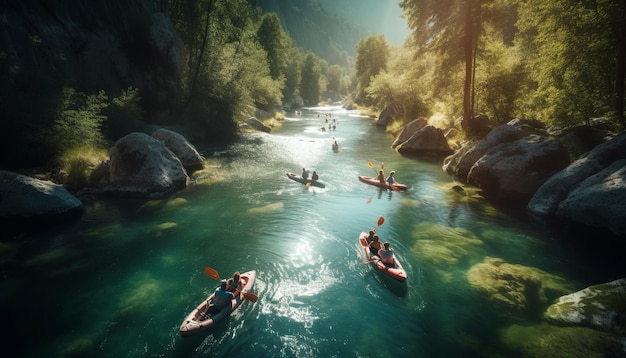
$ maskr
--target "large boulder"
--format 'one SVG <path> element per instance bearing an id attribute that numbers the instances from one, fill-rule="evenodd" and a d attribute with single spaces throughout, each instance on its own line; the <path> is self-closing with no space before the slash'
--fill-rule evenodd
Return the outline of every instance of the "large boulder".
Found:
<path id="1" fill-rule="evenodd" d="M 0 171 L 0 226 L 5 234 L 13 235 L 27 229 L 68 221 L 80 217 L 84 210 L 82 202 L 71 194 L 62 186 L 49 181 L 41 180 L 9 171 Z"/>
<path id="2" fill-rule="evenodd" d="M 381 111 L 377 120 L 376 123 L 377 126 L 381 126 L 385 127 L 394 122 L 397 117 L 398 117 L 398 111 L 396 106 L 392 105 L 390 105 Z"/>
<path id="3" fill-rule="evenodd" d="M 582 157 L 576 160 L 564 169 L 547 180 L 537 191 L 529 202 L 528 207 L 532 213 L 542 216 L 551 216 L 556 214 L 560 204 L 569 194 L 573 190 L 582 182 L 589 177 L 600 172 L 615 162 L 622 159 L 626 159 L 626 132 L 616 137 L 599 145 Z"/>
<path id="4" fill-rule="evenodd" d="M 146 134 L 134 132 L 118 140 L 110 150 L 110 192 L 134 196 L 151 197 L 164 197 L 185 188 L 189 178 L 179 158 L 159 141 Z"/>
<path id="5" fill-rule="evenodd" d="M 579 291 L 559 297 L 557 301 L 547 309 L 544 316 L 549 322 L 560 325 L 571 326 L 579 326 L 590 327 L 602 331 L 618 334 L 622 336 L 626 335 L 626 279 L 622 278 L 611 282 L 591 286 Z"/>
<path id="6" fill-rule="evenodd" d="M 443 157 L 453 153 L 443 133 L 443 130 L 430 125 L 427 125 L 413 134 L 409 139 L 396 147 L 396 150 L 403 155 L 430 156 L 438 156 Z"/>
<path id="7" fill-rule="evenodd" d="M 500 144 L 515 141 L 528 135 L 528 133 L 510 124 L 506 124 L 493 129 L 486 137 L 476 143 L 472 142 L 468 142 L 459 150 L 444 160 L 443 170 L 464 182 L 468 181 L 467 177 L 472 166 L 483 156 L 494 147 Z"/>
<path id="8" fill-rule="evenodd" d="M 249 117 L 245 122 L 247 125 L 257 130 L 268 133 L 271 132 L 271 127 L 268 126 L 258 119 L 254 117 Z"/>
<path id="9" fill-rule="evenodd" d="M 152 137 L 158 140 L 162 143 L 178 157 L 189 175 L 195 171 L 203 169 L 204 165 L 204 161 L 202 157 L 193 145 L 187 141 L 185 137 L 178 133 L 162 128 L 155 131 L 152 135 Z"/>
<path id="10" fill-rule="evenodd" d="M 502 202 L 528 202 L 543 183 L 554 174 L 566 167 L 570 161 L 568 152 L 562 144 L 556 139 L 530 135 L 509 143 L 503 143 L 491 149 L 474 164 L 468 174 L 468 182 L 483 189 L 485 195 Z"/>
<path id="11" fill-rule="evenodd" d="M 626 159 L 615 162 L 610 166 L 596 174 L 589 177 L 576 186 L 559 205 L 556 213 L 557 217 L 582 223 L 588 226 L 604 228 L 617 235 L 626 236 L 626 189 Z"/>
<path id="12" fill-rule="evenodd" d="M 428 121 L 423 118 L 419 118 L 410 122 L 402 127 L 399 132 L 396 138 L 392 144 L 392 148 L 395 148 L 405 142 L 409 140 L 415 133 L 423 128 L 428 125 Z"/>

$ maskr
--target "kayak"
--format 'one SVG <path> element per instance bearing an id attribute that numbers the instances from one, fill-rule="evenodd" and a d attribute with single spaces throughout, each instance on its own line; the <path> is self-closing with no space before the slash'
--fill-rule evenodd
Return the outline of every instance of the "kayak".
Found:
<path id="1" fill-rule="evenodd" d="M 252 287 L 255 281 L 256 275 L 256 271 L 252 270 L 241 274 L 240 277 L 243 287 L 239 295 L 236 295 L 231 301 L 231 305 L 224 308 L 216 312 L 207 313 L 209 304 L 213 302 L 214 293 L 201 302 L 192 312 L 188 314 L 182 323 L 179 330 L 181 336 L 189 336 L 206 330 L 212 327 L 227 317 L 237 308 L 242 304 L 245 299 L 244 293 L 247 293 Z"/>
<path id="2" fill-rule="evenodd" d="M 368 233 L 362 231 L 358 239 L 360 244 L 364 250 L 364 256 L 366 260 L 380 272 L 385 275 L 390 277 L 400 282 L 405 282 L 407 278 L 406 272 L 395 255 L 394 256 L 394 261 L 395 265 L 392 267 L 388 267 L 380 260 L 378 256 L 371 254 L 369 246 L 367 241 Z"/>
<path id="3" fill-rule="evenodd" d="M 313 181 L 309 178 L 310 179 L 303 179 L 301 176 L 294 173 L 286 173 L 287 177 L 295 181 L 307 185 L 305 184 L 309 183 L 313 186 L 319 187 L 321 188 L 325 188 L 325 184 L 324 184 L 318 180 L 317 181 Z"/>
<path id="4" fill-rule="evenodd" d="M 403 191 L 408 189 L 407 185 L 398 183 L 394 184 L 393 183 L 390 187 L 386 182 L 382 183 L 377 179 L 373 177 L 365 176 L 358 176 L 359 180 L 365 183 L 379 187 L 384 188 L 390 189 L 394 191 Z"/>

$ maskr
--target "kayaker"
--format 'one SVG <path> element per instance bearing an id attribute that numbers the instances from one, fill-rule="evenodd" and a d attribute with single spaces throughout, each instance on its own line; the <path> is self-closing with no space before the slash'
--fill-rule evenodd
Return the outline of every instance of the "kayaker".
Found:
<path id="1" fill-rule="evenodd" d="M 385 242 L 382 248 L 378 251 L 378 255 L 383 263 L 388 267 L 394 267 L 395 265 L 395 260 L 393 250 L 389 248 L 389 243 Z"/>
<path id="2" fill-rule="evenodd" d="M 397 183 L 397 182 L 394 176 L 395 175 L 395 171 L 391 171 L 389 175 L 386 180 L 387 184 L 390 186 Z"/>
<path id="3" fill-rule="evenodd" d="M 234 297 L 232 293 L 227 290 L 227 281 L 222 279 L 220 287 L 216 291 L 214 295 L 213 303 L 218 310 L 230 305 L 231 301 Z"/>
<path id="4" fill-rule="evenodd" d="M 380 169 L 379 172 L 378 176 L 376 178 L 381 184 L 385 184 L 386 183 L 385 180 L 386 180 L 385 178 L 383 169 Z"/>
<path id="5" fill-rule="evenodd" d="M 240 274 L 238 271 L 234 272 L 233 277 L 229 278 L 227 281 L 227 290 L 231 292 L 233 292 L 240 291 L 241 287 L 240 287 L 242 284 L 240 280 Z"/>
<path id="6" fill-rule="evenodd" d="M 315 172 L 317 171 L 313 171 L 312 176 L 312 181 L 316 181 L 319 180 L 319 175 Z"/>
<path id="7" fill-rule="evenodd" d="M 370 247 L 370 251 L 372 255 L 379 255 L 379 251 L 383 246 L 379 240 L 379 236 L 374 234 L 373 239 L 369 246 Z"/>
<path id="8" fill-rule="evenodd" d="M 303 167 L 301 177 L 304 179 L 308 179 L 309 172 L 304 168 Z"/>
<path id="9" fill-rule="evenodd" d="M 375 229 L 373 229 L 369 231 L 367 239 L 366 239 L 368 244 L 370 244 L 373 240 L 375 233 Z"/>

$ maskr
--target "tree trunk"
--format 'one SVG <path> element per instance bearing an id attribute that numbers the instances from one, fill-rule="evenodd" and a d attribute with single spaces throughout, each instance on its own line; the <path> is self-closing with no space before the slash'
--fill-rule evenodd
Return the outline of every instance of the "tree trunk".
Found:
<path id="1" fill-rule="evenodd" d="M 626 125 L 626 120 L 624 114 L 624 104 L 626 72 L 626 2 L 623 2 L 621 8 L 621 13 L 618 19 L 622 19 L 622 21 L 618 21 L 617 36 L 616 72 L 615 81 L 615 109 L 618 120 L 622 125 Z"/>
<path id="2" fill-rule="evenodd" d="M 464 46 L 465 68 L 466 72 L 465 76 L 463 108 L 463 119 L 468 125 L 469 133 L 471 131 L 471 126 L 469 126 L 470 120 L 473 115 L 471 102 L 472 94 L 473 62 L 473 37 L 472 0 L 465 0 L 465 27 Z"/>

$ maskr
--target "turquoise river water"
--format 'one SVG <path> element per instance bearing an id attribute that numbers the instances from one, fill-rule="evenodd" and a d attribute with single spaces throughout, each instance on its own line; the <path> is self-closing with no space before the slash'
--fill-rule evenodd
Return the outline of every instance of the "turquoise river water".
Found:
<path id="1" fill-rule="evenodd" d="M 575 283 L 575 290 L 621 277 L 624 273 L 617 262 L 601 260 L 570 247 L 562 234 L 521 217 L 499 211 L 469 189 L 464 195 L 451 190 L 454 180 L 442 171 L 440 162 L 405 158 L 390 148 L 393 138 L 369 119 L 338 107 L 306 108 L 301 115 L 288 117 L 274 132 L 244 135 L 238 143 L 216 150 L 202 150 L 209 168 L 190 187 L 167 200 L 102 200 L 86 203 L 86 213 L 74 224 L 0 245 L 0 300 L 5 328 L 2 334 L 3 351 L 19 357 L 443 357 L 515 356 L 514 337 L 503 338 L 508 326 L 540 324 L 534 318 L 507 320 L 489 298 L 468 283 L 467 270 L 490 257 L 548 272 Z M 206 333 L 184 338 L 177 332 L 184 317 L 216 288 L 217 282 L 202 273 L 208 265 L 227 278 L 234 271 L 257 270 L 257 281 L 252 291 L 260 298 L 254 303 L 247 301 L 229 318 Z M 380 215 L 386 219 L 377 230 L 383 241 L 389 241 L 409 274 L 405 286 L 387 280 L 362 261 L 358 233 L 375 227 Z M 375 175 L 368 163 L 396 172 L 397 180 L 410 186 L 408 192 L 389 192 L 357 181 L 358 175 Z M 286 178 L 286 172 L 300 173 L 302 167 L 317 171 L 327 188 L 307 187 Z M 335 131 L 320 131 L 327 112 L 339 122 Z M 330 150 L 333 136 L 340 145 L 340 152 Z"/>

